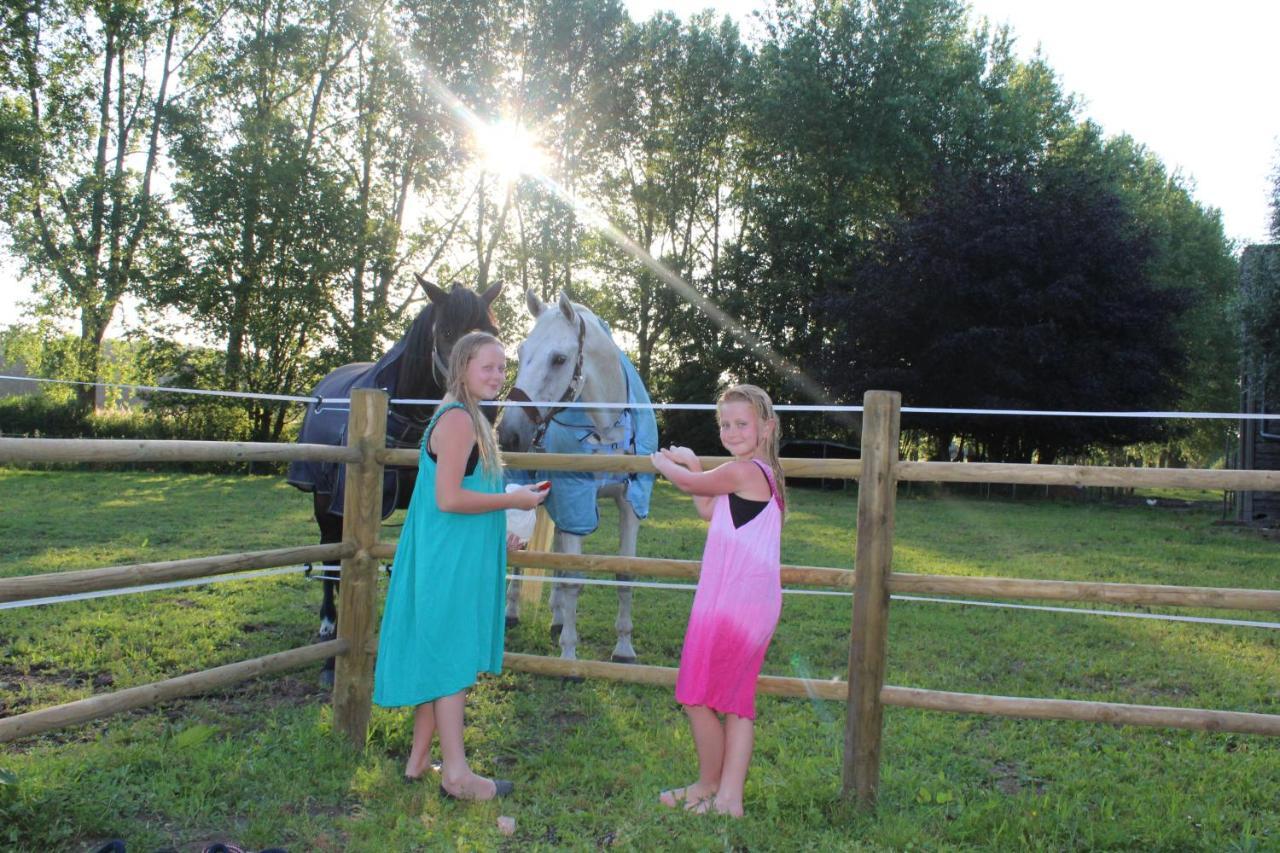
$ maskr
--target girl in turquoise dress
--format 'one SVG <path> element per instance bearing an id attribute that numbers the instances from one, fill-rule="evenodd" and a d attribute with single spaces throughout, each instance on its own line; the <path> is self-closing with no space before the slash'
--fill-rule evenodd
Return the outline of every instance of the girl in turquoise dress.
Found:
<path id="1" fill-rule="evenodd" d="M 473 331 L 455 343 L 450 359 L 448 393 L 424 433 L 417 479 L 397 548 L 381 628 L 375 672 L 374 701 L 384 707 L 414 706 L 413 743 L 405 771 L 406 780 L 417 780 L 429 765 L 432 740 L 438 733 L 442 751 L 441 793 L 458 799 L 485 800 L 512 792 L 512 782 L 483 778 L 470 770 L 463 746 L 463 715 L 466 691 L 481 672 L 500 673 L 503 655 L 505 550 L 510 544 L 506 532 L 506 508 L 533 509 L 547 495 L 530 487 L 504 493 L 499 452 L 492 426 L 479 409 L 480 401 L 496 399 L 505 381 L 505 354 L 500 340 L 486 333 Z"/>

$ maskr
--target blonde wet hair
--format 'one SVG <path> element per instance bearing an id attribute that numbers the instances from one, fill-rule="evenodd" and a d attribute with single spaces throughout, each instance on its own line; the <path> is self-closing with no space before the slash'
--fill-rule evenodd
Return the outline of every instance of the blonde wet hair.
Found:
<path id="1" fill-rule="evenodd" d="M 761 454 L 772 471 L 778 496 L 784 513 L 786 509 L 785 478 L 780 461 L 779 451 L 781 426 L 769 395 L 758 386 L 744 383 L 731 386 L 722 393 L 717 401 L 717 412 L 718 418 L 725 403 L 744 402 L 751 405 L 759 420 L 764 424 L 771 424 L 760 445 Z"/>
<path id="2" fill-rule="evenodd" d="M 494 335 L 481 331 L 474 331 L 465 335 L 454 344 L 449 360 L 449 378 L 444 403 L 456 401 L 461 403 L 471 417 L 481 468 L 491 477 L 501 476 L 502 459 L 492 424 L 480 409 L 481 400 L 467 388 L 465 380 L 469 364 L 482 348 L 489 345 L 503 346 L 502 342 Z"/>

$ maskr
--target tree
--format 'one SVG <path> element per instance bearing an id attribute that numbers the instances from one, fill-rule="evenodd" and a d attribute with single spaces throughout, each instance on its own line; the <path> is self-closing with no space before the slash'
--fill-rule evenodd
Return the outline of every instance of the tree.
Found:
<path id="1" fill-rule="evenodd" d="M 1184 350 L 1187 368 L 1179 379 L 1177 395 L 1168 408 L 1186 411 L 1233 411 L 1238 403 L 1239 325 L 1231 311 L 1239 286 L 1239 265 L 1223 230 L 1220 211 L 1205 208 L 1192 198 L 1192 184 L 1177 172 L 1170 174 L 1156 156 L 1125 134 L 1105 140 L 1099 128 L 1086 120 L 1052 149 L 1051 160 L 1088 172 L 1121 197 L 1153 247 L 1145 274 L 1155 286 L 1176 291 L 1186 303 L 1174 334 Z M 1160 455 L 1207 466 L 1223 453 L 1223 427 L 1221 421 L 1171 421 Z"/>
<path id="2" fill-rule="evenodd" d="M 609 217 L 645 251 L 690 286 L 715 294 L 721 274 L 721 249 L 726 237 L 725 217 L 734 191 L 736 146 L 748 55 L 735 26 L 727 17 L 717 24 L 708 12 L 683 24 L 670 15 L 658 15 L 628 31 L 630 51 L 620 95 L 624 100 L 615 127 L 614 155 L 602 166 Z M 649 384 L 675 367 L 675 345 L 707 320 L 651 269 L 604 238 L 584 240 L 590 261 L 606 280 L 629 285 L 604 290 L 604 308 L 637 338 L 637 370 Z"/>
<path id="3" fill-rule="evenodd" d="M 160 118 L 168 106 L 180 36 L 194 16 L 186 2 L 138 3 L 115 0 L 85 4 L 58 0 L 34 0 L 6 13 L 0 72 L 0 183 L 5 222 L 15 250 L 44 283 L 50 301 L 66 304 L 79 315 L 78 378 L 91 382 L 99 379 L 99 360 L 105 333 L 123 296 L 142 278 L 159 272 L 147 269 L 144 243 L 166 212 L 152 185 L 161 155 Z M 93 407 L 94 389 L 85 385 L 78 393 L 81 406 Z"/>
<path id="4" fill-rule="evenodd" d="M 877 240 L 874 258 L 844 282 L 833 282 L 818 307 L 843 319 L 824 365 L 829 386 L 852 399 L 871 386 L 902 390 L 906 406 L 1049 410 L 1126 410 L 1167 408 L 1174 400 L 1186 358 L 1175 336 L 1186 301 L 1176 289 L 1156 286 L 1148 271 L 1154 247 L 1121 198 L 1098 178 L 1066 166 L 1046 166 L 1034 173 L 943 178 L 923 213 L 903 220 Z M 1160 435 L 1160 425 L 1140 420 L 1077 418 L 947 418 L 918 416 L 903 423 L 929 431 L 943 448 L 953 435 L 967 435 L 996 460 L 1052 462 L 1061 452 L 1079 450 L 1094 442 L 1128 442 Z"/>
<path id="5" fill-rule="evenodd" d="M 341 169 L 320 153 L 321 121 L 329 114 L 326 94 L 357 43 L 368 35 L 359 6 L 330 5 L 320 10 L 292 0 L 234 0 L 197 56 L 193 96 L 167 116 L 178 172 L 174 187 L 188 226 L 186 250 L 190 272 L 178 286 L 151 290 L 154 303 L 182 308 L 210 337 L 225 342 L 224 387 L 279 394 L 310 386 L 318 368 L 310 357 L 324 326 L 342 272 L 351 268 L 353 209 Z M 278 403 L 248 402 L 257 441 L 280 437 L 287 409 Z"/>
<path id="6" fill-rule="evenodd" d="M 927 200 L 937 171 L 1001 173 L 1039 162 L 1049 144 L 1069 127 L 1071 106 L 1042 62 L 1019 63 L 1006 31 L 969 30 L 964 6 L 952 0 L 896 0 L 883 3 L 859 2 L 779 3 L 755 62 L 755 75 L 746 104 L 742 160 L 747 173 L 734 219 L 742 224 L 740 236 L 725 248 L 726 276 L 738 286 L 728 296 L 732 309 L 760 339 L 795 363 L 813 363 L 833 334 L 829 316 L 815 308 L 825 283 L 851 277 L 881 224 L 913 213 Z M 725 340 L 724 356 L 714 368 L 729 369 L 739 349 Z M 777 375 L 774 365 L 758 364 L 759 370 Z"/>

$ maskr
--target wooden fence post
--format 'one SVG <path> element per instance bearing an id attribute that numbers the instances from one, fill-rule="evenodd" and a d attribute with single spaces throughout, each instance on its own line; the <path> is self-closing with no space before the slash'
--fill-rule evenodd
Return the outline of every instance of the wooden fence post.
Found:
<path id="1" fill-rule="evenodd" d="M 335 728 L 346 736 L 357 749 L 364 748 L 371 711 L 375 646 L 373 641 L 377 578 L 377 560 L 371 555 L 379 534 L 382 504 L 383 465 L 375 455 L 385 447 L 388 395 L 380 390 L 362 389 L 351 392 L 347 445 L 360 451 L 361 461 L 347 465 L 345 482 L 343 540 L 356 545 L 356 554 L 342 561 L 337 637 L 348 641 L 348 651 L 336 659 L 333 699 Z"/>
<path id="2" fill-rule="evenodd" d="M 869 391 L 864 395 L 855 567 L 855 581 L 849 661 L 848 695 L 842 780 L 844 799 L 855 798 L 864 809 L 874 807 L 878 787 L 883 708 L 880 694 L 884 683 L 889 603 L 889 575 L 891 571 L 896 495 L 901 397 L 897 392 Z"/>

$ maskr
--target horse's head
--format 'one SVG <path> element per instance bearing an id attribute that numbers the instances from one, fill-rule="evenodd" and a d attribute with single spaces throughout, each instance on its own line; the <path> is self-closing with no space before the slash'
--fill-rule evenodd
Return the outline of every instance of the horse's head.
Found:
<path id="1" fill-rule="evenodd" d="M 554 307 L 549 306 L 530 290 L 526 295 L 526 304 L 536 323 L 518 349 L 519 364 L 515 384 L 509 396 L 511 400 L 559 402 L 625 402 L 625 386 L 617 347 L 588 308 L 572 302 L 562 290 Z M 539 429 L 554 413 L 554 407 L 507 407 L 499 425 L 499 440 L 504 451 L 527 451 Z M 600 415 L 602 421 L 610 417 L 606 411 Z"/>
<path id="2" fill-rule="evenodd" d="M 447 384 L 447 372 L 449 356 L 456 341 L 471 331 L 480 330 L 496 335 L 498 330 L 491 306 L 502 290 L 503 284 L 494 284 L 481 294 L 457 283 L 448 291 L 431 283 L 415 273 L 417 280 L 429 297 L 431 310 L 424 309 L 409 331 L 409 345 L 413 361 L 425 364 L 429 359 L 437 390 L 442 392 Z"/>

